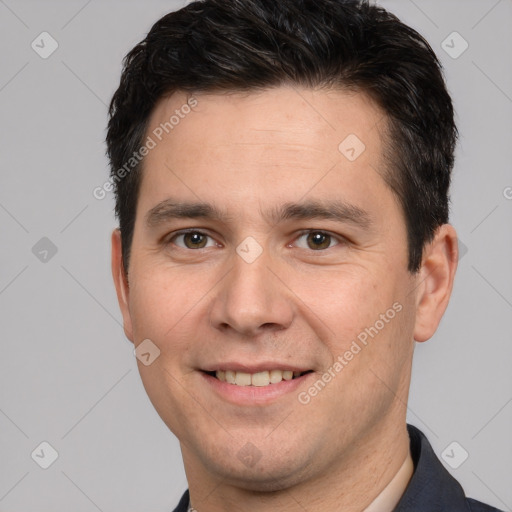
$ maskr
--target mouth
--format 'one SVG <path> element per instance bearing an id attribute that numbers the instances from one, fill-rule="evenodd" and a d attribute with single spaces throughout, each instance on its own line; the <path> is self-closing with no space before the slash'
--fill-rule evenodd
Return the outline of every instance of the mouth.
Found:
<path id="1" fill-rule="evenodd" d="M 313 372 L 313 370 L 301 371 L 274 369 L 250 373 L 241 371 L 229 370 L 203 371 L 203 373 L 215 378 L 221 382 L 243 387 L 263 387 L 278 384 L 283 381 L 289 381 L 297 379 L 305 375 Z"/>

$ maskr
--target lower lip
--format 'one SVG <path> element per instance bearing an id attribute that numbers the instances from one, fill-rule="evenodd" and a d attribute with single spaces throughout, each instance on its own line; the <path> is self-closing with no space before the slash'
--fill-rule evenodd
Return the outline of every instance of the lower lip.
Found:
<path id="1" fill-rule="evenodd" d="M 264 386 L 241 386 L 222 381 L 204 372 L 200 372 L 202 376 L 206 381 L 221 398 L 236 405 L 252 405 L 259 404 L 264 405 L 284 396 L 294 392 L 299 387 L 304 384 L 307 379 L 314 375 L 314 371 L 290 380 L 282 380 L 281 382 Z"/>

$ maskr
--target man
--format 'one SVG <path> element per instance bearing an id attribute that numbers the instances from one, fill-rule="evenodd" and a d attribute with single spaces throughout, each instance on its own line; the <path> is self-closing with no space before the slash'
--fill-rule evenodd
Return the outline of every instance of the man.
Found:
<path id="1" fill-rule="evenodd" d="M 112 99 L 107 139 L 120 228 L 112 234 L 112 269 L 127 337 L 135 344 L 141 378 L 154 407 L 180 442 L 189 488 L 175 510 L 222 511 L 485 511 L 497 510 L 467 498 L 459 485 L 444 469 L 421 432 L 405 422 L 414 343 L 428 340 L 435 332 L 449 301 L 458 259 L 457 235 L 448 221 L 448 194 L 456 135 L 452 106 L 436 56 L 421 36 L 380 7 L 356 0 L 205 0 L 163 17 L 127 56 L 119 88 Z"/>

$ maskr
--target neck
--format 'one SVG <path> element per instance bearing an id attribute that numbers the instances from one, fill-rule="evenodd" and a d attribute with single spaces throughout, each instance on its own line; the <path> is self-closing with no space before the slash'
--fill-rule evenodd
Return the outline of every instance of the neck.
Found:
<path id="1" fill-rule="evenodd" d="M 396 427 L 372 433 L 362 440 L 355 449 L 334 467 L 330 467 L 324 473 L 286 488 L 271 492 L 260 492 L 246 489 L 215 478 L 190 456 L 189 452 L 182 447 L 192 506 L 199 512 L 225 512 L 235 509 L 242 509 L 246 512 L 256 512 L 269 511 L 278 509 L 284 512 L 302 512 L 306 510 L 342 510 L 346 512 L 391 512 L 403 493 L 413 473 L 413 465 L 409 450 L 409 439 L 405 422 L 398 433 Z"/>
<path id="2" fill-rule="evenodd" d="M 404 492 L 414 472 L 414 464 L 410 452 L 408 452 L 405 460 L 400 468 L 391 481 L 375 499 L 363 512 L 392 512 L 395 508 Z"/>

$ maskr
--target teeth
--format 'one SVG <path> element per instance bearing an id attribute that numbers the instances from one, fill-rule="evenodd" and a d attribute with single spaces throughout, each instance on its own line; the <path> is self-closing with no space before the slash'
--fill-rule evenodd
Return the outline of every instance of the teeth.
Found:
<path id="1" fill-rule="evenodd" d="M 235 372 L 227 370 L 225 372 L 225 378 L 226 382 L 233 384 L 235 384 L 235 382 L 236 372 Z M 219 379 L 220 378 L 219 373 L 218 371 L 216 375 Z"/>
<path id="2" fill-rule="evenodd" d="M 254 386 L 266 386 L 270 384 L 270 379 L 269 372 L 267 371 L 262 371 L 264 372 L 259 372 L 251 375 L 251 384 Z"/>
<path id="3" fill-rule="evenodd" d="M 293 372 L 291 371 L 283 371 L 283 379 L 286 380 L 292 380 L 293 376 Z"/>
<path id="4" fill-rule="evenodd" d="M 236 372 L 235 380 L 235 384 L 239 386 L 247 386 L 251 385 L 251 374 L 242 372 Z"/>
<path id="5" fill-rule="evenodd" d="M 299 377 L 302 372 L 286 370 L 276 370 L 264 371 L 252 374 L 244 372 L 240 372 L 228 370 L 218 370 L 216 373 L 216 377 L 221 381 L 240 386 L 251 386 L 249 385 L 260 387 L 278 383 L 284 380 L 291 380 L 295 377 Z"/>
<path id="6" fill-rule="evenodd" d="M 281 382 L 281 381 L 283 377 L 283 372 L 280 370 L 271 370 L 270 373 L 270 383 L 272 384 Z"/>

